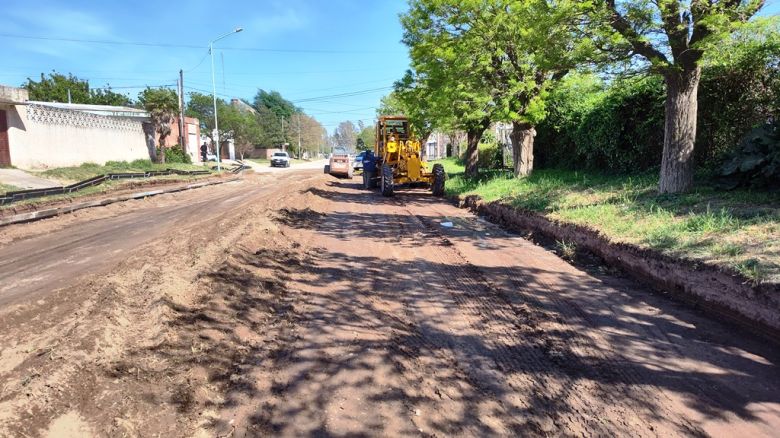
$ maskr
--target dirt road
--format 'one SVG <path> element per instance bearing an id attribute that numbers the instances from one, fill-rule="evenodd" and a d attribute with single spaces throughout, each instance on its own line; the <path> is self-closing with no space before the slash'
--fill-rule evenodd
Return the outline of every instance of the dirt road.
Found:
<path id="1" fill-rule="evenodd" d="M 400 192 L 393 200 L 359 190 L 357 181 L 335 180 L 321 174 L 292 172 L 277 177 L 251 177 L 240 184 L 193 191 L 0 231 L 0 300 L 5 300 L 0 311 L 0 436 L 504 436 L 615 435 L 646 436 L 775 436 L 780 426 L 780 354 L 775 347 L 701 315 L 595 265 L 581 271 L 546 250 L 420 191 Z M 56 245 L 59 258 L 40 249 Z M 204 197 L 221 199 L 208 205 Z"/>

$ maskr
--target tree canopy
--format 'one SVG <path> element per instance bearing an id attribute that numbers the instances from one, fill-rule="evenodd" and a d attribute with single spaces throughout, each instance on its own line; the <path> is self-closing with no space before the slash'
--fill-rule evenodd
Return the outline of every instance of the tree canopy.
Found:
<path id="1" fill-rule="evenodd" d="M 120 106 L 128 106 L 133 104 L 132 100 L 126 95 L 114 92 L 108 85 L 103 88 L 91 88 L 88 81 L 79 78 L 71 74 L 66 75 L 53 71 L 47 76 L 41 73 L 39 82 L 28 78 L 22 87 L 28 90 L 31 100 L 47 102 L 55 102 L 68 103 L 68 91 L 70 91 L 71 102 L 77 104 L 90 104 Z"/>

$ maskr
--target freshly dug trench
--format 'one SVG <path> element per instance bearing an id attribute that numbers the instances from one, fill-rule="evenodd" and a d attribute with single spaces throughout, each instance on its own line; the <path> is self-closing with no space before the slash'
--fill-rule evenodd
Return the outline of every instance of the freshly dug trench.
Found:
<path id="1" fill-rule="evenodd" d="M 609 265 L 617 267 L 660 291 L 667 292 L 679 299 L 695 306 L 716 317 L 723 318 L 780 344 L 780 288 L 776 285 L 753 285 L 739 273 L 730 269 L 688 259 L 671 257 L 652 250 L 625 243 L 614 243 L 597 231 L 587 227 L 551 220 L 537 213 L 512 207 L 497 201 L 486 203 L 478 196 L 472 195 L 459 199 L 459 205 L 513 230 L 536 232 L 559 241 L 573 242 L 580 248 L 591 252 Z"/>

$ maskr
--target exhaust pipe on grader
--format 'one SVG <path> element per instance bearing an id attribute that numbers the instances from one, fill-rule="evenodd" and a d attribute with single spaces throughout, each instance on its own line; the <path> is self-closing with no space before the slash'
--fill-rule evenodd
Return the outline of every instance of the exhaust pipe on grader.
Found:
<path id="1" fill-rule="evenodd" d="M 405 185 L 426 184 L 432 191 L 434 196 L 443 196 L 446 176 L 442 165 L 436 163 L 429 172 L 428 165 L 422 158 L 420 142 L 416 138 L 411 130 L 408 118 L 401 116 L 380 116 L 376 126 L 376 139 L 373 153 L 367 153 L 363 161 L 363 186 L 367 189 L 379 186 L 383 196 L 392 196 L 397 186 Z"/>

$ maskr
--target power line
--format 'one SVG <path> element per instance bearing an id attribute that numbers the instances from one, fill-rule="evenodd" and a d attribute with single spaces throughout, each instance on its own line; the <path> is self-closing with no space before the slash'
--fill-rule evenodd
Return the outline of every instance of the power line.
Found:
<path id="1" fill-rule="evenodd" d="M 292 103 L 300 103 L 316 101 L 327 99 L 339 98 L 350 97 L 367 94 L 373 93 L 379 91 L 383 91 L 388 90 L 394 87 L 379 87 L 381 88 L 376 88 L 351 92 L 308 98 L 293 100 Z"/>
<path id="2" fill-rule="evenodd" d="M 188 73 L 193 71 L 199 67 L 205 60 L 209 55 L 209 53 L 207 50 L 206 53 L 204 55 L 197 64 L 193 67 L 189 69 L 183 71 Z"/>

